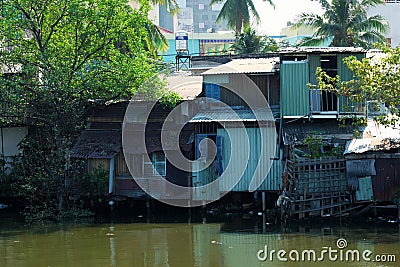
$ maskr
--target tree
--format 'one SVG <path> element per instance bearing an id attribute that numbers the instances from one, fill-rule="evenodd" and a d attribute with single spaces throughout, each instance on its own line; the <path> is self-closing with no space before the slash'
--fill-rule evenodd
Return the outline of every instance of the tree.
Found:
<path id="1" fill-rule="evenodd" d="M 237 34 L 236 37 L 236 41 L 231 48 L 238 54 L 257 54 L 269 52 L 276 52 L 279 48 L 276 42 L 272 38 L 264 36 L 258 36 L 255 30 L 249 27 L 245 27 L 243 33 Z"/>
<path id="2" fill-rule="evenodd" d="M 387 22 L 383 17 L 379 15 L 368 17 L 367 12 L 368 8 L 384 3 L 384 0 L 334 0 L 330 1 L 324 0 L 320 0 L 321 5 L 325 12 L 322 16 L 312 13 L 303 13 L 298 16 L 298 20 L 293 27 L 305 26 L 316 30 L 313 36 L 305 38 L 301 41 L 300 45 L 305 46 L 317 46 L 330 41 L 330 46 L 341 47 L 349 46 L 369 48 L 376 42 L 382 43 L 386 43 L 387 41 L 383 34 L 387 31 L 389 27 Z"/>
<path id="3" fill-rule="evenodd" d="M 339 95 L 348 96 L 353 102 L 364 103 L 367 101 L 384 104 L 388 111 L 374 118 L 383 125 L 396 125 L 400 117 L 400 63 L 400 48 L 391 49 L 387 47 L 382 47 L 383 53 L 383 57 L 369 59 L 365 58 L 360 62 L 354 55 L 344 59 L 345 63 L 354 74 L 354 79 L 347 81 L 341 81 L 340 76 L 332 77 L 329 76 L 319 68 L 317 71 L 318 85 L 320 89 L 332 91 Z"/>
<path id="4" fill-rule="evenodd" d="M 146 28 L 148 32 L 147 38 L 145 39 L 146 43 L 146 49 L 151 52 L 153 57 L 156 58 L 159 52 L 164 52 L 168 50 L 169 45 L 167 40 L 160 30 L 157 25 L 156 25 L 150 21 L 146 24 Z M 165 5 L 170 14 L 173 15 L 177 14 L 179 11 L 179 6 L 175 0 L 149 0 L 144 2 L 145 5 L 149 3 L 154 4 Z"/>
<path id="5" fill-rule="evenodd" d="M 234 29 L 238 33 L 242 33 L 242 28 L 246 26 L 250 26 L 250 17 L 253 15 L 257 23 L 261 20 L 252 0 L 211 0 L 210 6 L 225 2 L 217 18 L 217 21 L 227 21 L 228 28 Z M 272 6 L 274 5 L 272 0 L 263 0 L 268 2 Z"/>
<path id="6" fill-rule="evenodd" d="M 53 214 L 64 209 L 68 183 L 66 183 L 69 172 L 72 168 L 68 159 L 68 152 L 74 139 L 84 126 L 86 109 L 91 103 L 130 98 L 144 81 L 154 75 L 159 69 L 144 46 L 148 33 L 145 26 L 149 23 L 145 6 L 138 10 L 134 10 L 126 5 L 125 0 L 91 0 L 87 1 L 71 0 L 3 0 L 0 33 L 3 44 L 7 49 L 0 50 L 0 63 L 9 73 L 3 72 L 0 76 L 0 101 L 7 104 L 0 118 L 0 123 L 11 123 L 15 119 L 23 119 L 33 130 L 21 145 L 24 151 L 21 163 L 15 166 L 13 175 L 18 176 L 18 188 L 20 195 L 26 199 L 26 204 L 29 213 L 48 211 Z"/>
<path id="7" fill-rule="evenodd" d="M 176 0 L 150 0 L 150 3 L 154 4 L 165 5 L 168 11 L 172 14 L 177 14 L 179 11 L 179 6 Z"/>

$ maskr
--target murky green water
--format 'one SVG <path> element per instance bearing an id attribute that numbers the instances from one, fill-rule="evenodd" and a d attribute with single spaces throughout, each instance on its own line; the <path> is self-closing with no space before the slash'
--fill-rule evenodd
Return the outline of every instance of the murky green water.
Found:
<path id="1" fill-rule="evenodd" d="M 9 228 L 4 220 L 0 225 L 0 267 L 37 266 L 71 266 L 75 267 L 100 266 L 158 266 L 179 267 L 202 266 L 230 267 L 241 266 L 249 267 L 254 266 L 400 266 L 400 230 L 397 224 L 370 225 L 366 228 L 352 226 L 312 227 L 297 227 L 286 229 L 275 226 L 258 224 L 254 222 L 195 224 L 182 223 L 166 224 L 138 223 L 124 224 L 97 224 L 93 225 L 71 224 L 29 227 L 21 224 L 12 224 Z M 361 253 L 366 250 L 371 250 L 372 256 L 394 254 L 398 263 L 356 262 L 330 261 L 327 254 L 323 262 L 292 262 L 287 254 L 296 249 L 301 254 L 305 249 L 320 251 L 325 247 L 337 248 L 336 240 L 341 237 L 345 238 L 348 244 L 344 251 L 358 249 Z M 288 262 L 280 261 L 274 253 L 272 263 L 269 258 L 263 262 L 257 259 L 257 252 L 266 246 L 269 250 L 286 250 Z M 290 255 L 296 257 L 295 251 Z"/>

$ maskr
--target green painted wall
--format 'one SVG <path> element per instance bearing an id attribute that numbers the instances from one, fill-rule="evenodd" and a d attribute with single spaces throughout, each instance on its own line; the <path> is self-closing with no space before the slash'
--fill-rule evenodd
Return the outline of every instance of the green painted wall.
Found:
<path id="1" fill-rule="evenodd" d="M 281 110 L 283 116 L 296 116 L 301 117 L 309 114 L 310 110 L 309 101 L 309 90 L 307 85 L 309 82 L 309 66 L 308 61 L 283 61 L 281 65 L 280 73 L 281 85 Z"/>
<path id="2" fill-rule="evenodd" d="M 271 161 L 259 159 L 263 158 L 273 158 L 275 155 L 276 133 L 275 127 L 264 127 L 260 128 L 246 128 L 245 130 L 238 128 L 218 129 L 217 135 L 222 137 L 222 165 L 227 178 L 232 177 L 237 177 L 237 175 L 242 173 L 241 178 L 231 191 L 244 192 L 249 191 L 249 186 L 252 179 L 263 182 L 256 190 L 276 191 L 280 190 L 282 171 L 282 160 L 276 160 Z M 221 193 L 227 191 L 230 187 L 230 181 L 221 178 L 219 185 Z M 263 148 L 263 157 L 261 157 L 261 143 Z M 239 151 L 242 153 L 235 153 L 232 151 Z M 244 167 L 242 163 L 245 163 Z"/>

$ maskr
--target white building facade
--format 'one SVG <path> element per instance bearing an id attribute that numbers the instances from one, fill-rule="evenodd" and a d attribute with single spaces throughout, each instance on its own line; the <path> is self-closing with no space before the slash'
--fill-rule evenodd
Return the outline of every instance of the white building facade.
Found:
<path id="1" fill-rule="evenodd" d="M 380 15 L 387 19 L 389 23 L 390 29 L 385 35 L 389 40 L 392 47 L 396 47 L 400 45 L 400 22 L 399 18 L 400 12 L 400 0 L 385 0 L 386 3 L 383 5 L 379 5 L 370 9 L 368 12 L 368 16 Z"/>

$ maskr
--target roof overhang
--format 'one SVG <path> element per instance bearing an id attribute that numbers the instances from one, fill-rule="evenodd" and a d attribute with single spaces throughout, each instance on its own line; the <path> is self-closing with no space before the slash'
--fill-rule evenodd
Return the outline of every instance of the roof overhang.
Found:
<path id="1" fill-rule="evenodd" d="M 274 122 L 275 120 L 272 113 L 269 109 L 265 108 L 258 109 L 252 109 L 254 110 L 246 109 L 235 110 L 231 109 L 226 109 L 207 111 L 202 111 L 195 115 L 189 122 L 193 123 L 212 122 Z"/>

